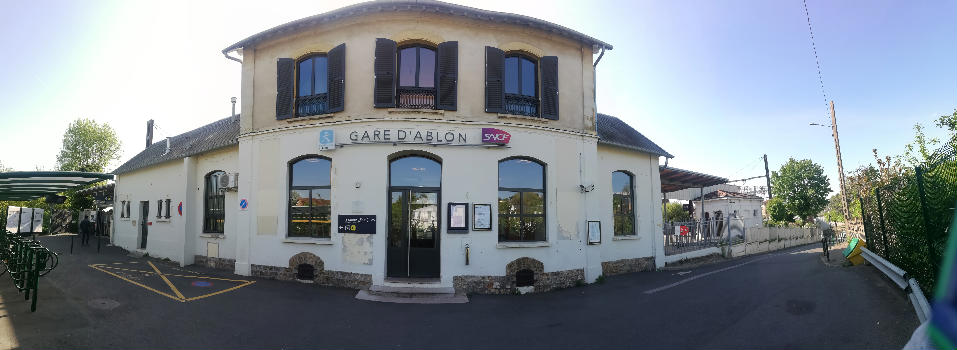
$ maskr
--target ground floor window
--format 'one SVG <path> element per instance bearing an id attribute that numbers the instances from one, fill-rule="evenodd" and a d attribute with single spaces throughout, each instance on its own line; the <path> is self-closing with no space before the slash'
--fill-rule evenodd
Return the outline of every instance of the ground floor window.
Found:
<path id="1" fill-rule="evenodd" d="M 499 241 L 542 241 L 546 240 L 544 173 L 544 165 L 534 160 L 523 158 L 511 158 L 499 162 L 498 219 Z"/>
<path id="2" fill-rule="evenodd" d="M 288 237 L 330 238 L 331 230 L 331 163 L 329 159 L 316 156 L 307 156 L 292 161 L 289 165 L 289 205 L 288 218 L 289 222 Z"/>
<path id="3" fill-rule="evenodd" d="M 635 218 L 632 175 L 619 170 L 612 173 L 612 183 L 613 199 L 612 204 L 614 224 L 614 235 L 618 236 L 625 235 L 635 235 Z"/>

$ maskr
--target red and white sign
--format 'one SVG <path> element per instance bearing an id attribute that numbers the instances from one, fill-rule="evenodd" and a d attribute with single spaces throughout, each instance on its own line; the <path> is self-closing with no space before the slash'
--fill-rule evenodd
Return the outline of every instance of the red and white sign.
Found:
<path id="1" fill-rule="evenodd" d="M 687 236 L 689 233 L 689 227 L 687 226 L 680 226 L 680 231 L 679 231 L 681 236 Z"/>
<path id="2" fill-rule="evenodd" d="M 503 144 L 508 144 L 510 140 L 511 135 L 507 132 L 499 129 L 491 128 L 482 128 L 482 143 Z"/>

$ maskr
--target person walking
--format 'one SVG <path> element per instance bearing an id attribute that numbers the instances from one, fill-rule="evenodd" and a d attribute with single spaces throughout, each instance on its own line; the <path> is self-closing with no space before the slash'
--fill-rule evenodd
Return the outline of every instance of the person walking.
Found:
<path id="1" fill-rule="evenodd" d="M 81 236 L 81 245 L 84 246 L 88 245 L 89 238 L 90 234 L 90 229 L 91 223 L 89 220 L 89 216 L 84 216 L 83 221 L 79 225 L 79 229 Z"/>

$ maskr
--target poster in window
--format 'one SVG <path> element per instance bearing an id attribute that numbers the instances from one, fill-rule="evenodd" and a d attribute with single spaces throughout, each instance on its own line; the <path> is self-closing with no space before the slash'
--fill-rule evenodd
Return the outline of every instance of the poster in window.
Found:
<path id="1" fill-rule="evenodd" d="M 588 244 L 601 244 L 601 221 L 588 221 Z"/>
<path id="2" fill-rule="evenodd" d="M 473 230 L 491 230 L 491 204 L 473 204 Z"/>
<path id="3" fill-rule="evenodd" d="M 448 231 L 468 231 L 468 203 L 448 203 Z"/>

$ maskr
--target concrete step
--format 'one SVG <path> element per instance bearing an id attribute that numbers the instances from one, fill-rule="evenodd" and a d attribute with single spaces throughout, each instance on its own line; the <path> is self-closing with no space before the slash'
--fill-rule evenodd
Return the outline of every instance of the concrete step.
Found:
<path id="1" fill-rule="evenodd" d="M 379 292 L 367 290 L 361 290 L 355 295 L 356 299 L 363 300 L 381 302 L 418 304 L 451 304 L 468 303 L 468 298 L 464 294 L 456 293 L 406 293 L 384 292 Z"/>
<path id="2" fill-rule="evenodd" d="M 369 291 L 373 292 L 388 293 L 413 294 L 455 294 L 454 288 L 450 287 L 445 287 L 435 286 L 434 284 L 422 283 L 413 284 L 405 283 L 400 284 L 396 283 L 391 283 L 384 285 L 374 285 L 369 288 Z"/>

